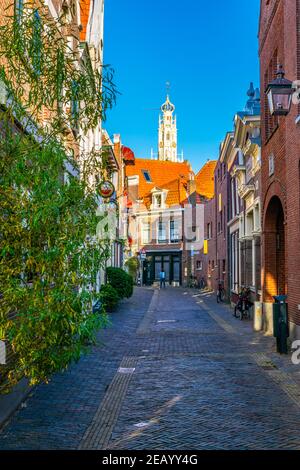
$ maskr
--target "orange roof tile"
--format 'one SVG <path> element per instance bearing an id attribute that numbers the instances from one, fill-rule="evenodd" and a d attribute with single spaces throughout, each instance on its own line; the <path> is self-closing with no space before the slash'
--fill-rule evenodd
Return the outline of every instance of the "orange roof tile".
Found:
<path id="1" fill-rule="evenodd" d="M 169 190 L 167 204 L 170 205 L 179 204 L 181 201 L 183 196 L 186 197 L 186 191 L 184 191 L 184 183 L 186 183 L 192 170 L 191 165 L 187 162 L 181 163 L 177 163 L 166 161 L 143 159 L 135 159 L 135 164 L 130 166 L 126 166 L 126 176 L 139 176 L 138 198 L 145 198 L 145 203 L 150 197 L 150 193 L 153 188 L 167 189 Z M 152 182 L 147 182 L 142 171 L 144 170 L 148 171 Z"/>
<path id="2" fill-rule="evenodd" d="M 208 161 L 200 170 L 196 176 L 196 183 L 197 193 L 210 199 L 214 196 L 214 172 L 218 161 Z"/>
<path id="3" fill-rule="evenodd" d="M 80 40 L 85 42 L 86 38 L 86 34 L 89 17 L 91 0 L 80 0 L 80 13 L 82 30 L 80 32 Z"/>

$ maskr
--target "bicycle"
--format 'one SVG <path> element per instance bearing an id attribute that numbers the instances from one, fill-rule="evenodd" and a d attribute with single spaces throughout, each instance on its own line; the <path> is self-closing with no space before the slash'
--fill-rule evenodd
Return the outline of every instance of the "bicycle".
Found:
<path id="1" fill-rule="evenodd" d="M 196 277 L 190 277 L 188 285 L 189 288 L 198 288 L 198 282 Z"/>
<path id="2" fill-rule="evenodd" d="M 239 299 L 234 309 L 234 317 L 238 318 L 242 321 L 244 318 L 249 319 L 251 318 L 251 314 L 250 309 L 253 305 L 253 304 L 250 300 L 250 289 L 248 288 L 243 287 L 240 293 L 239 294 Z"/>

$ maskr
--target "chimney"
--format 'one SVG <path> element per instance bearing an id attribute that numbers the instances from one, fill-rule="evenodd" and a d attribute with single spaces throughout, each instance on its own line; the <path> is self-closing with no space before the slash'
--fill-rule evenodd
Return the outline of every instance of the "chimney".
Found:
<path id="1" fill-rule="evenodd" d="M 189 196 L 194 193 L 196 192 L 196 183 L 195 176 L 193 172 L 191 172 L 189 176 L 188 187 L 188 194 Z"/>
<path id="2" fill-rule="evenodd" d="M 120 134 L 114 134 L 113 136 L 113 140 L 114 144 L 120 143 L 121 139 L 120 138 Z"/>
<path id="3" fill-rule="evenodd" d="M 122 162 L 121 147 L 121 141 L 120 134 L 114 134 L 113 136 L 113 140 L 114 152 L 119 165 L 121 167 Z"/>

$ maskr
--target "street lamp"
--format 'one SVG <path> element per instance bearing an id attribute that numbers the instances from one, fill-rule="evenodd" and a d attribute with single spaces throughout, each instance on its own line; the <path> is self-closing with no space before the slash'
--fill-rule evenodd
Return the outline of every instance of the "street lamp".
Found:
<path id="1" fill-rule="evenodd" d="M 285 116 L 290 112 L 293 91 L 292 82 L 284 78 L 285 74 L 282 65 L 280 65 L 276 74 L 277 78 L 267 85 L 266 93 L 268 98 L 269 107 L 271 115 L 278 116 Z"/>

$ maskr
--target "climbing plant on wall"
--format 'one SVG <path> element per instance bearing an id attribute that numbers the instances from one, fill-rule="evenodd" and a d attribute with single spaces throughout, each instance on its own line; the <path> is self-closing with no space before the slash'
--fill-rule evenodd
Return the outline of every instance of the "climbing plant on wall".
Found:
<path id="1" fill-rule="evenodd" d="M 98 240 L 95 235 L 98 222 L 95 188 L 92 183 L 94 174 L 101 175 L 105 170 L 100 153 L 93 150 L 81 159 L 78 142 L 80 134 L 96 127 L 106 116 L 107 109 L 113 106 L 116 94 L 112 69 L 104 67 L 99 71 L 87 60 L 81 60 L 81 52 L 76 36 L 72 39 L 76 47 L 69 49 L 70 41 L 63 30 L 68 26 L 64 16 L 54 21 L 42 6 L 36 6 L 32 3 L 23 5 L 22 10 L 6 17 L 0 28 L 0 284 L 0 339 L 8 342 L 13 351 L 14 360 L 3 381 L 0 390 L 5 391 L 26 375 L 32 385 L 43 381 L 47 382 L 53 373 L 67 368 L 71 361 L 78 360 L 105 320 L 105 316 L 93 313 L 92 308 L 99 269 L 104 265 L 109 253 L 108 242 Z"/>

